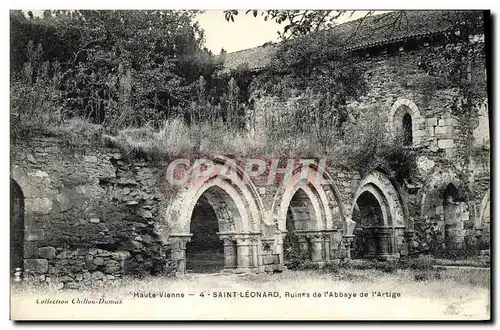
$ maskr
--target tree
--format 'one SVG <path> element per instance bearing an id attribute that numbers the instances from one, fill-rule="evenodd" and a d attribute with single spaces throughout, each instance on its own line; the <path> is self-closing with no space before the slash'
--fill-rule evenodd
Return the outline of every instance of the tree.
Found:
<path id="1" fill-rule="evenodd" d="M 182 113 L 189 102 L 194 98 L 197 80 L 201 75 L 210 77 L 220 65 L 204 46 L 204 32 L 193 19 L 198 11 L 137 11 L 125 10 L 111 11 L 83 10 L 79 11 L 45 11 L 43 17 L 29 18 L 18 12 L 11 12 L 11 71 L 14 76 L 22 70 L 24 63 L 29 60 L 26 45 L 30 42 L 42 50 L 42 61 L 60 62 L 62 74 L 59 88 L 63 93 L 64 106 L 70 115 L 86 118 L 109 127 L 135 126 L 158 122 L 163 118 Z"/>
<path id="2" fill-rule="evenodd" d="M 284 25 L 283 33 L 277 32 L 281 40 L 287 40 L 296 37 L 302 37 L 318 31 L 330 28 L 337 24 L 339 19 L 343 17 L 352 17 L 356 11 L 352 10 L 266 10 L 262 11 L 256 10 L 246 10 L 245 15 L 251 14 L 255 17 L 260 15 L 265 21 L 270 20 Z M 395 15 L 389 16 L 380 16 L 374 20 L 380 26 L 397 26 L 401 28 L 407 22 L 406 11 L 397 11 Z M 234 22 L 235 18 L 240 12 L 237 10 L 224 10 L 225 20 Z M 360 26 L 365 19 L 375 14 L 375 11 L 367 11 L 365 15 L 359 19 Z"/>

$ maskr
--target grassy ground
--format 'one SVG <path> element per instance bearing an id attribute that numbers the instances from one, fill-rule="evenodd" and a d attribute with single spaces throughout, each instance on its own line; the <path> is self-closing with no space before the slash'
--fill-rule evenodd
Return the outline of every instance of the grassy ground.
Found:
<path id="1" fill-rule="evenodd" d="M 55 287 L 43 288 L 26 284 L 12 287 L 12 314 L 14 318 L 44 318 L 113 319 L 119 318 L 132 319 L 422 319 L 426 320 L 445 319 L 489 319 L 489 301 L 490 279 L 488 269 L 453 268 L 439 271 L 427 271 L 426 276 L 421 277 L 422 271 L 400 270 L 393 274 L 371 269 L 343 269 L 335 273 L 312 271 L 288 271 L 277 274 L 257 274 L 245 275 L 223 274 L 188 274 L 181 278 L 169 278 L 155 277 L 138 280 L 127 278 L 120 284 L 107 284 L 105 288 L 92 288 L 84 292 L 74 291 L 58 291 Z M 96 299 L 121 299 L 121 305 L 100 305 L 70 304 L 74 297 Z M 69 299 L 69 305 L 50 305 L 37 303 L 36 299 Z M 276 292 L 277 297 L 267 298 L 245 297 L 247 292 Z M 219 298 L 220 292 L 242 292 L 243 297 Z M 164 298 L 158 296 L 158 292 L 184 294 L 184 298 L 176 297 Z M 157 293 L 156 298 L 145 298 L 133 297 L 138 292 L 145 294 Z M 379 292 L 388 294 L 384 297 L 377 296 Z M 360 293 L 366 293 L 369 297 L 360 297 Z"/>

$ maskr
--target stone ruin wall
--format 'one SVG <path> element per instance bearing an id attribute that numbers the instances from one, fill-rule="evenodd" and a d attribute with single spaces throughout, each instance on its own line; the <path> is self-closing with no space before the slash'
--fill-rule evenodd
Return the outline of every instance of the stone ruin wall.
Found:
<path id="1" fill-rule="evenodd" d="M 158 174 L 161 170 L 152 164 L 124 160 L 118 150 L 94 146 L 74 147 L 57 138 L 42 138 L 23 141 L 18 139 L 11 147 L 11 178 L 21 189 L 24 199 L 24 268 L 28 274 L 32 273 L 49 282 L 57 277 L 70 286 L 75 282 L 105 281 L 114 279 L 124 273 L 154 272 L 163 262 L 165 252 L 155 233 L 156 221 L 165 208 L 165 195 L 161 190 Z"/>
<path id="2" fill-rule="evenodd" d="M 80 146 L 68 145 L 63 139 L 46 137 L 15 141 L 11 146 L 11 181 L 21 189 L 24 200 L 24 239 L 23 243 L 24 275 L 46 282 L 60 282 L 69 288 L 92 283 L 102 283 L 120 278 L 125 274 L 154 274 L 158 272 L 175 271 L 175 265 L 169 265 L 171 247 L 168 241 L 169 223 L 164 220 L 166 210 L 175 192 L 175 188 L 170 187 L 164 177 L 168 163 L 147 162 L 141 159 L 126 158 L 118 149 L 104 147 L 100 144 Z M 357 173 L 339 172 L 332 175 L 346 205 L 350 203 L 360 178 Z M 271 265 L 276 261 L 272 251 L 274 226 L 262 225 L 263 239 L 263 258 L 265 264 Z M 263 181 L 255 183 L 265 208 L 271 208 L 279 183 L 279 174 L 275 185 L 268 185 Z M 338 207 L 333 207 L 334 218 L 340 220 Z M 334 225 L 342 231 L 342 221 Z M 244 167 L 245 163 L 242 159 L 239 164 Z"/>
<path id="3" fill-rule="evenodd" d="M 458 115 L 453 109 L 459 103 L 458 90 L 449 88 L 438 88 L 429 81 L 426 71 L 421 67 L 424 61 L 428 67 L 443 63 L 442 48 L 455 45 L 423 42 L 412 49 L 402 44 L 398 51 L 370 54 L 369 50 L 359 58 L 359 65 L 364 67 L 369 91 L 358 100 L 349 102 L 348 108 L 352 113 L 365 115 L 367 119 L 379 116 L 387 118 L 387 135 L 396 133 L 392 124 L 397 107 L 404 104 L 418 112 L 412 114 L 413 149 L 417 154 L 417 175 L 419 183 L 409 186 L 401 186 L 410 214 L 411 222 L 422 223 L 418 246 L 423 246 L 423 252 L 427 247 L 427 241 L 433 239 L 428 231 L 437 226 L 443 228 L 442 215 L 442 207 L 437 206 L 430 216 L 422 212 L 422 199 L 433 198 L 436 205 L 439 193 L 449 183 L 460 184 L 463 193 L 467 195 L 467 211 L 462 218 L 464 234 L 471 241 L 475 241 L 476 229 L 480 229 L 485 240 L 489 243 L 489 191 L 490 187 L 489 118 L 487 98 L 476 106 L 477 111 L 469 116 Z M 279 115 L 291 108 L 302 107 L 313 103 L 319 95 L 308 95 L 291 89 L 280 92 L 281 96 L 269 95 L 257 86 L 253 86 L 253 97 L 252 121 L 249 125 L 257 136 L 264 126 L 264 113 Z M 486 82 L 486 69 L 483 61 L 470 74 L 472 81 L 480 86 Z M 484 35 L 480 35 L 469 38 L 474 42 L 484 42 Z M 350 195 L 348 187 L 345 196 Z M 435 192 L 429 193 L 429 190 L 440 190 Z"/>
<path id="4" fill-rule="evenodd" d="M 104 282 L 120 278 L 123 274 L 154 273 L 168 270 L 171 247 L 162 235 L 169 231 L 169 223 L 164 221 L 166 210 L 175 192 L 165 183 L 164 174 L 169 162 L 159 163 L 127 158 L 119 150 L 96 145 L 78 146 L 70 145 L 57 138 L 39 138 L 28 140 L 16 140 L 11 146 L 11 178 L 20 188 L 24 196 L 24 269 L 43 281 L 61 281 L 68 287 L 98 281 Z M 423 75 L 418 65 L 422 55 L 418 49 L 362 59 L 368 67 L 367 76 L 370 91 L 357 102 L 353 102 L 348 106 L 362 112 L 381 108 L 388 119 L 388 133 L 392 133 L 389 119 L 393 115 L 395 103 L 417 108 L 420 116 L 413 124 L 414 149 L 418 154 L 417 163 L 420 182 L 411 186 L 402 185 L 398 188 L 405 203 L 407 223 L 419 230 L 414 248 L 419 249 L 433 238 L 426 231 L 434 225 L 439 225 L 439 205 L 430 211 L 431 215 L 422 213 L 424 200 L 437 200 L 444 185 L 452 182 L 467 190 L 468 211 L 464 213 L 463 226 L 465 235 L 474 236 L 478 229 L 489 239 L 489 200 L 490 178 L 488 113 L 486 101 L 470 121 L 452 114 L 451 109 L 456 100 L 456 90 L 423 91 L 415 82 Z M 363 178 L 360 173 L 338 169 L 329 169 L 348 217 L 353 206 L 355 195 Z M 254 110 L 257 116 L 257 131 L 259 114 L 265 111 L 277 113 L 297 100 L 281 100 L 275 97 L 261 95 L 255 98 Z M 254 180 L 265 209 L 270 209 L 278 187 Z M 263 264 L 272 264 L 276 261 L 267 246 L 272 243 L 271 230 L 263 227 Z M 435 49 L 433 60 L 439 60 L 439 50 Z M 338 210 L 333 206 L 334 219 L 339 219 Z M 342 251 L 339 243 L 332 251 Z M 341 221 L 335 225 L 343 228 Z"/>

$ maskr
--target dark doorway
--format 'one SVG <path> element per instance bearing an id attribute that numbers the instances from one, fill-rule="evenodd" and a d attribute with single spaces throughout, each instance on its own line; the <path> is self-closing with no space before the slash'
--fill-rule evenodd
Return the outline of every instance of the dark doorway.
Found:
<path id="1" fill-rule="evenodd" d="M 353 219 L 356 223 L 354 241 L 352 247 L 351 258 L 374 258 L 380 253 L 380 249 L 378 240 L 375 234 L 376 228 L 382 227 L 384 225 L 382 209 L 377 199 L 369 192 L 365 191 L 357 199 L 353 214 Z"/>
<path id="2" fill-rule="evenodd" d="M 303 189 L 298 189 L 292 198 L 287 212 L 286 225 L 287 234 L 285 237 L 283 245 L 284 251 L 284 258 L 286 263 L 300 259 L 309 259 L 308 240 L 305 236 L 300 237 L 300 232 L 309 229 L 314 218 L 314 213 L 311 201 Z"/>
<path id="3" fill-rule="evenodd" d="M 445 247 L 450 248 L 460 247 L 460 244 L 457 244 L 457 238 L 459 230 L 460 232 L 458 217 L 460 214 L 460 202 L 458 196 L 458 191 L 456 187 L 450 182 L 446 188 L 443 194 L 444 227 L 444 235 Z"/>
<path id="4" fill-rule="evenodd" d="M 224 246 L 217 233 L 219 232 L 219 226 L 217 214 L 205 195 L 202 195 L 194 208 L 191 220 L 191 240 L 186 247 L 186 272 L 209 273 L 218 272 L 224 268 Z"/>
<path id="5" fill-rule="evenodd" d="M 10 264 L 11 276 L 15 268 L 23 268 L 23 254 L 24 232 L 24 197 L 21 189 L 15 181 L 11 179 L 10 184 Z"/>

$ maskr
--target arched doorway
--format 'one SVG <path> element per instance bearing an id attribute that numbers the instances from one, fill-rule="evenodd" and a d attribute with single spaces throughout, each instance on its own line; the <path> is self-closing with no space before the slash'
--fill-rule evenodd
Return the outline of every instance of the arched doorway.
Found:
<path id="1" fill-rule="evenodd" d="M 351 247 L 351 257 L 356 258 L 374 258 L 384 260 L 395 255 L 396 245 L 395 229 L 392 225 L 392 211 L 388 201 L 384 194 L 375 186 L 368 184 L 361 189 L 356 198 L 352 213 L 353 219 L 356 223 L 354 231 L 354 241 Z"/>
<path id="2" fill-rule="evenodd" d="M 312 229 L 317 221 L 313 205 L 310 198 L 302 188 L 299 188 L 293 196 L 291 200 L 287 211 L 286 226 L 287 233 L 283 242 L 284 251 L 285 265 L 292 260 L 297 258 L 304 259 L 311 259 L 311 252 L 309 248 L 310 243 L 307 236 L 308 230 Z"/>
<path id="3" fill-rule="evenodd" d="M 379 239 L 376 234 L 377 229 L 383 227 L 384 223 L 382 209 L 379 202 L 372 193 L 365 191 L 357 198 L 353 213 L 353 220 L 358 224 L 355 228 L 355 238 L 353 246 L 352 257 L 355 258 L 374 258 L 380 256 L 382 253 Z"/>
<path id="4" fill-rule="evenodd" d="M 443 193 L 443 198 L 442 196 L 443 204 L 444 228 L 444 240 L 446 248 L 462 248 L 464 243 L 463 222 L 467 217 L 466 204 L 459 199 L 459 193 L 457 188 L 453 183 L 449 183 Z"/>
<path id="5" fill-rule="evenodd" d="M 186 272 L 211 273 L 220 271 L 226 268 L 234 268 L 236 265 L 236 251 L 234 242 L 228 239 L 223 243 L 224 238 L 228 235 L 237 233 L 237 224 L 241 222 L 241 216 L 234 201 L 225 190 L 217 186 L 212 186 L 205 191 L 198 199 L 192 212 L 190 227 L 191 239 L 186 245 Z M 234 247 L 235 248 L 229 248 L 228 244 Z"/>
<path id="6" fill-rule="evenodd" d="M 10 266 L 11 274 L 15 268 L 23 268 L 23 253 L 24 231 L 24 197 L 21 189 L 15 181 L 11 179 L 10 182 Z"/>
<path id="7" fill-rule="evenodd" d="M 206 197 L 202 195 L 196 204 L 192 215 L 190 228 L 192 236 L 190 241 L 187 245 L 186 250 L 186 270 L 189 272 L 214 272 L 222 270 L 224 266 L 224 251 L 222 242 L 218 236 L 219 226 L 217 215 Z"/>

